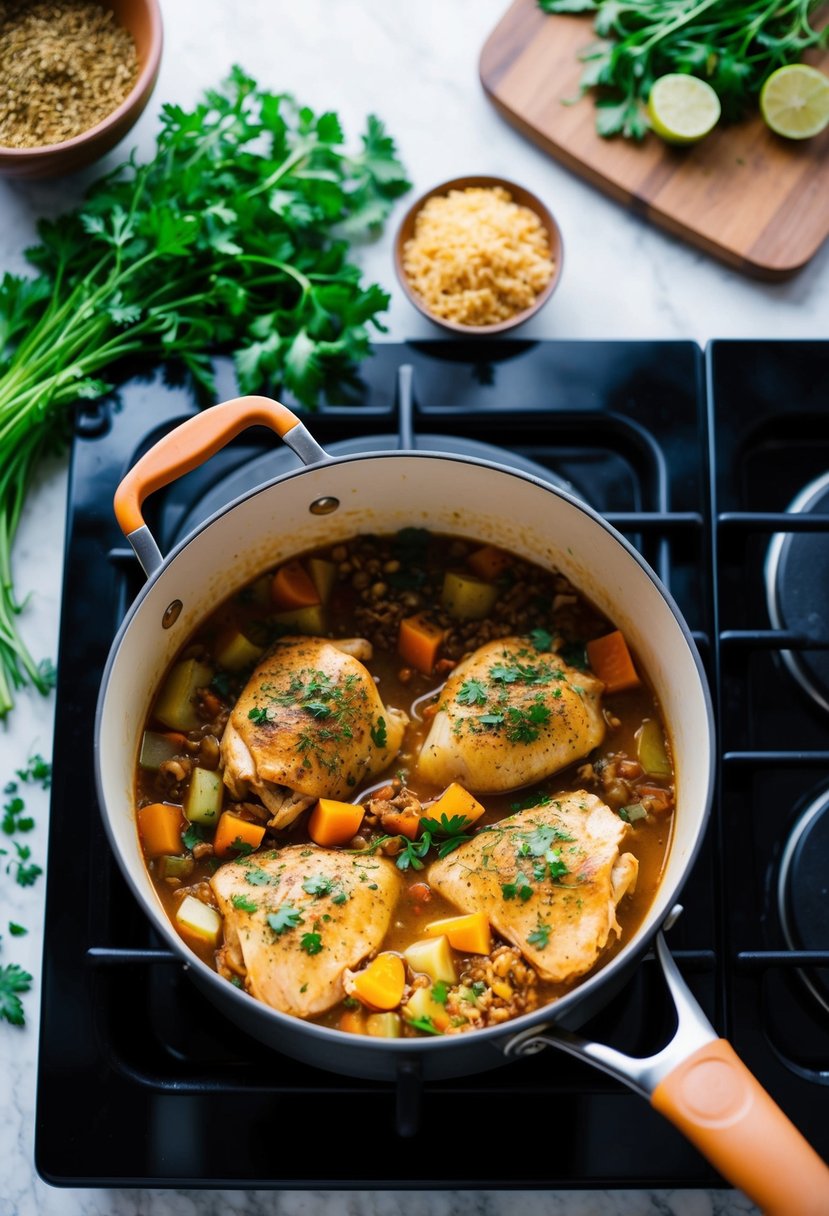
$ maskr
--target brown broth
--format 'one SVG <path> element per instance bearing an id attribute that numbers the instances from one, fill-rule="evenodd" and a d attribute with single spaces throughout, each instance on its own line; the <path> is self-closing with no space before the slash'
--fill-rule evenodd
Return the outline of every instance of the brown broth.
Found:
<path id="1" fill-rule="evenodd" d="M 399 773 L 408 788 L 425 803 L 442 792 L 420 780 L 414 762 L 431 722 L 415 718 L 412 705 L 423 707 L 446 681 L 445 669 L 427 677 L 407 667 L 395 649 L 399 616 L 427 610 L 451 631 L 443 646 L 444 667 L 479 645 L 487 630 L 524 636 L 539 628 L 562 638 L 565 659 L 581 652 L 582 644 L 615 628 L 580 595 L 559 575 L 512 557 L 509 577 L 501 576 L 498 600 L 486 620 L 458 624 L 440 609 L 440 588 L 445 570 L 464 570 L 475 545 L 455 538 L 412 533 L 407 544 L 394 537 L 365 537 L 303 556 L 335 561 L 336 581 L 325 614 L 328 637 L 367 637 L 374 644 L 374 657 L 367 664 L 386 706 L 403 709 L 411 719 L 400 753 L 383 775 L 355 788 L 350 800 L 358 802 Z M 595 966 L 602 967 L 637 930 L 653 900 L 670 850 L 673 816 L 673 776 L 644 776 L 621 781 L 585 778 L 581 760 L 537 785 L 505 794 L 477 796 L 487 810 L 475 829 L 501 820 L 534 795 L 588 788 L 617 811 L 641 790 L 665 790 L 664 807 L 635 823 L 621 848 L 636 855 L 640 870 L 635 893 L 624 896 L 617 911 L 622 937 L 609 943 Z M 228 710 L 247 681 L 251 668 L 236 673 L 219 670 L 214 658 L 217 642 L 231 626 L 264 643 L 273 625 L 274 607 L 269 601 L 268 580 L 262 577 L 221 605 L 178 656 L 210 662 L 217 672 L 213 700 L 201 707 L 202 724 L 188 732 L 179 756 L 200 756 L 204 738 L 219 734 Z M 602 743 L 588 758 L 595 772 L 604 762 L 637 757 L 636 733 L 647 718 L 660 723 L 667 756 L 671 753 L 655 696 L 644 679 L 638 687 L 603 697 L 605 716 L 611 724 Z M 460 912 L 434 891 L 424 900 L 423 883 L 428 880 L 428 861 L 425 869 L 404 872 L 404 888 L 382 949 L 399 952 L 423 936 L 423 924 Z M 193 859 L 192 871 L 182 879 L 160 877 L 159 859 L 146 862 L 158 895 L 173 925 L 184 888 L 209 901 L 208 881 L 218 862 L 209 855 Z M 136 806 L 159 802 L 182 802 L 187 780 L 171 783 L 169 771 L 151 771 L 137 766 Z M 308 841 L 304 814 L 289 830 L 265 835 L 261 850 Z M 540 1004 L 549 1003 L 573 985 L 538 983 Z M 183 933 L 185 940 L 208 965 L 215 966 L 215 949 Z M 333 1026 L 340 1025 L 342 1003 L 314 1020 Z M 465 974 L 479 959 L 455 955 L 459 974 Z M 169 731 L 169 727 L 151 717 L 146 724 L 148 731 Z M 383 834 L 380 826 L 364 834 L 370 842 Z M 224 808 L 234 806 L 225 789 Z"/>

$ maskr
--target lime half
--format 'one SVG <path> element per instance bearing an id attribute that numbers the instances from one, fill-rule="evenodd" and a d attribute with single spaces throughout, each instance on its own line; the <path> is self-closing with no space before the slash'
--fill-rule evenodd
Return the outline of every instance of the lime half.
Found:
<path id="1" fill-rule="evenodd" d="M 791 64 L 777 69 L 767 78 L 762 87 L 759 99 L 760 111 L 767 125 L 776 133 L 790 139 L 806 139 L 818 134 L 829 124 L 829 76 L 815 68 L 804 64 Z"/>
<path id="2" fill-rule="evenodd" d="M 648 100 L 648 115 L 654 132 L 667 142 L 683 145 L 697 142 L 710 132 L 719 119 L 721 111 L 719 99 L 713 88 L 700 78 L 686 74 L 673 73 L 662 76 L 654 82 Z"/>

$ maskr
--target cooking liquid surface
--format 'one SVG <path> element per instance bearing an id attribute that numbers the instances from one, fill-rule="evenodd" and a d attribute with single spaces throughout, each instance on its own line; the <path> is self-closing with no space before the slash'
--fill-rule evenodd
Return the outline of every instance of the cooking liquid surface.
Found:
<path id="1" fill-rule="evenodd" d="M 403 710 L 410 719 L 399 753 L 383 773 L 354 787 L 347 800 L 365 804 L 373 792 L 401 784 L 426 805 L 444 791 L 420 778 L 417 761 L 450 666 L 477 645 L 499 635 L 524 636 L 539 628 L 553 636 L 552 648 L 575 667 L 586 663 L 584 643 L 613 631 L 614 626 L 557 573 L 544 571 L 516 558 L 501 583 L 495 606 L 484 621 L 453 622 L 440 607 L 440 591 L 445 571 L 462 571 L 476 544 L 432 535 L 426 545 L 416 543 L 414 557 L 392 537 L 355 538 L 343 560 L 335 560 L 337 579 L 325 610 L 326 635 L 335 638 L 367 637 L 373 644 L 373 657 L 366 663 L 386 707 Z M 669 852 L 673 819 L 673 774 L 662 776 L 633 771 L 639 747 L 637 736 L 644 722 L 656 722 L 667 759 L 671 754 L 659 707 L 639 668 L 640 686 L 601 697 L 608 728 L 603 741 L 590 755 L 536 784 L 502 793 L 475 795 L 486 811 L 471 830 L 475 832 L 523 809 L 543 804 L 568 791 L 588 789 L 617 812 L 637 803 L 641 790 L 665 792 L 656 810 L 632 823 L 619 849 L 637 857 L 639 869 L 635 890 L 624 895 L 616 911 L 621 936 L 612 933 L 593 970 L 605 965 L 635 933 L 652 903 Z M 214 658 L 216 643 L 232 628 L 262 643 L 273 639 L 274 604 L 269 600 L 271 571 L 223 603 L 179 655 L 209 663 L 217 672 L 211 690 L 223 705 L 212 721 L 209 708 L 202 711 L 206 724 L 187 733 L 192 755 L 199 759 L 201 740 L 220 733 L 228 712 L 247 681 L 251 666 L 240 673 L 223 671 Z M 433 921 L 463 913 L 428 885 L 429 871 L 437 856 L 434 849 L 423 859 L 423 869 L 402 869 L 402 892 L 380 950 L 398 952 L 424 937 L 424 927 Z M 445 663 L 429 677 L 410 668 L 396 650 L 398 618 L 429 609 L 431 618 L 452 630 L 440 651 Z M 158 859 L 147 859 L 148 869 L 165 910 L 177 930 L 176 913 L 185 890 L 206 897 L 205 885 L 221 863 L 209 853 L 194 857 L 192 870 L 181 880 L 161 877 Z M 188 781 L 171 783 L 169 772 L 151 771 L 137 766 L 137 805 L 183 801 Z M 258 852 L 265 855 L 282 846 L 309 843 L 306 811 L 287 830 L 267 833 Z M 547 1004 L 577 985 L 582 976 L 563 984 L 538 979 L 538 1005 Z M 347 998 L 311 1020 L 336 1028 L 355 1002 Z M 388 833 L 369 813 L 361 825 L 361 843 L 370 847 Z M 216 948 L 178 930 L 188 946 L 210 966 L 216 966 Z M 481 962 L 480 955 L 452 953 L 461 981 Z M 343 545 L 303 555 L 328 561 L 340 558 Z M 169 732 L 168 725 L 152 717 L 147 723 L 148 732 Z M 382 569 L 401 552 L 405 555 L 400 569 L 387 573 Z M 223 809 L 238 809 L 225 789 Z M 619 761 L 632 767 L 625 777 L 618 773 Z M 420 1033 L 403 1022 L 402 1032 L 407 1035 Z M 365 571 L 372 559 L 380 563 L 380 570 Z M 493 949 L 505 942 L 493 933 Z M 529 592 L 515 596 L 519 584 Z M 387 621 L 389 604 L 396 607 Z"/>

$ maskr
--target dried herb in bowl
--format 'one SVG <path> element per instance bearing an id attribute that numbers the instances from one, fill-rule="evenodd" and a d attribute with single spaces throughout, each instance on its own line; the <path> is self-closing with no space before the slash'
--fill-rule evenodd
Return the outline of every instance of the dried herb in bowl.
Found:
<path id="1" fill-rule="evenodd" d="M 89 0 L 0 0 L 0 147 L 23 148 L 49 146 L 69 140 L 98 124 L 125 100 L 138 77 L 137 48 L 129 32 L 116 22 L 113 11 Z"/>

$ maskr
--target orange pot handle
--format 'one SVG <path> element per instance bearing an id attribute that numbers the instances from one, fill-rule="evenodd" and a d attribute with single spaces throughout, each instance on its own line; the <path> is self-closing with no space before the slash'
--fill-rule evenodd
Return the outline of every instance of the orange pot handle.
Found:
<path id="1" fill-rule="evenodd" d="M 826 1216 L 829 1211 L 829 1168 L 744 1065 L 728 1042 L 717 1038 L 691 1054 L 660 1081 L 651 1094 L 652 1105 L 684 1133 L 727 1180 L 745 1192 L 768 1216 Z"/>
<path id="2" fill-rule="evenodd" d="M 142 506 L 147 496 L 202 464 L 245 429 L 257 425 L 263 425 L 273 430 L 295 450 L 306 463 L 325 458 L 325 453 L 315 442 L 299 419 L 287 407 L 276 401 L 262 396 L 245 396 L 212 406 L 194 415 L 156 443 L 125 476 L 116 492 L 114 505 L 117 522 L 127 537 L 145 527 Z"/>

